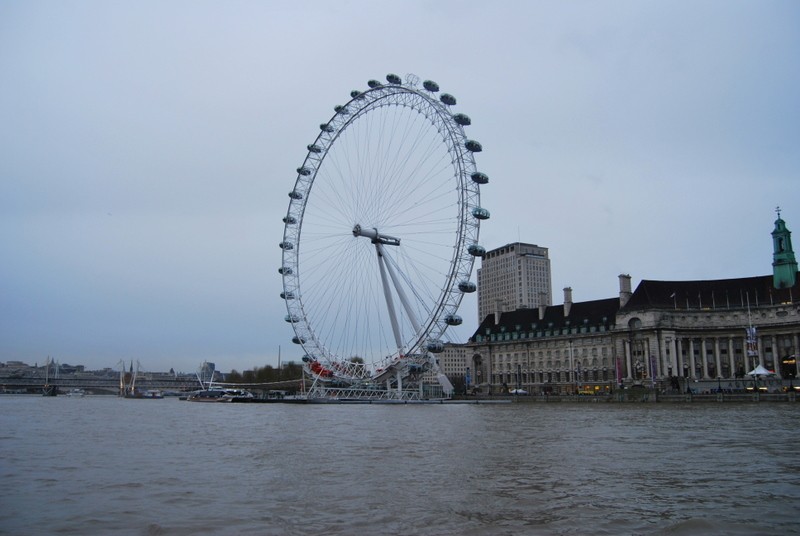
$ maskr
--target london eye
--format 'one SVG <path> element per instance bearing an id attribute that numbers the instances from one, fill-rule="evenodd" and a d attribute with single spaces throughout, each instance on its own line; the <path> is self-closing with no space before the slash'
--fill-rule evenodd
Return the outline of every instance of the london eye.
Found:
<path id="1" fill-rule="evenodd" d="M 490 215 L 480 204 L 480 186 L 488 182 L 488 176 L 476 168 L 475 154 L 483 150 L 480 143 L 467 137 L 464 129 L 472 123 L 468 115 L 454 112 L 456 97 L 440 91 L 437 83 L 408 75 L 403 79 L 390 73 L 384 82 L 370 80 L 364 90 L 352 90 L 348 100 L 334 108 L 333 116 L 319 125 L 319 134 L 306 148 L 306 155 L 298 169 L 284 221 L 281 274 L 287 321 L 294 330 L 293 342 L 302 346 L 304 370 L 319 384 L 356 387 L 376 384 L 398 389 L 428 370 L 438 371 L 436 355 L 444 350 L 447 327 L 462 324 L 457 310 L 464 294 L 476 291 L 476 284 L 470 279 L 475 258 L 486 252 L 478 242 L 480 222 Z M 445 390 L 452 389 L 444 375 L 437 374 Z"/>

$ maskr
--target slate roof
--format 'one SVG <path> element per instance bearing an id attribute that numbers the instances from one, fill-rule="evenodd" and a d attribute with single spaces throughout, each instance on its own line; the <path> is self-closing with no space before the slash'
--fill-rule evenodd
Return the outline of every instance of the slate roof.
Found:
<path id="1" fill-rule="evenodd" d="M 488 328 L 490 333 L 512 332 L 517 331 L 528 333 L 560 330 L 565 327 L 604 326 L 607 330 L 614 326 L 617 311 L 620 303 L 619 298 L 614 298 L 572 303 L 568 317 L 564 317 L 564 305 L 554 305 L 546 307 L 544 316 L 539 318 L 539 308 L 523 309 L 501 313 L 499 323 L 495 325 L 495 314 L 490 314 L 483 320 L 470 340 L 475 341 L 475 335 L 486 336 Z"/>
<path id="2" fill-rule="evenodd" d="M 648 309 L 706 309 L 743 308 L 749 306 L 754 307 L 800 300 L 800 277 L 794 287 L 776 290 L 773 286 L 773 275 L 746 278 L 713 280 L 681 281 L 666 281 L 642 280 L 633 293 L 623 311 Z"/>

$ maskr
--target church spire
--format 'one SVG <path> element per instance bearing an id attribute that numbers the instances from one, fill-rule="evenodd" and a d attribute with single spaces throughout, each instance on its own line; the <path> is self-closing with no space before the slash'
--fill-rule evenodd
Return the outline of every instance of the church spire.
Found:
<path id="1" fill-rule="evenodd" d="M 775 221 L 775 227 L 771 234 L 773 238 L 773 284 L 776 289 L 791 287 L 795 285 L 797 278 L 798 265 L 792 248 L 791 239 L 791 233 L 786 227 L 784 220 L 781 219 L 781 211 L 780 207 L 776 207 L 777 218 Z"/>

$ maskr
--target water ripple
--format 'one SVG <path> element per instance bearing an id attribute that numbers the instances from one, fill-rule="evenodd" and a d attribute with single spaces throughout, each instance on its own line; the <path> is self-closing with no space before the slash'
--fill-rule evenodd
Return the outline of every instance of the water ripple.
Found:
<path id="1" fill-rule="evenodd" d="M 800 463 L 793 451 L 800 438 L 796 425 L 797 406 L 788 404 L 620 405 L 607 404 L 419 405 L 385 406 L 191 404 L 175 400 L 139 401 L 90 396 L 76 403 L 43 397 L 0 396 L 0 463 L 5 484 L 0 491 L 0 534 L 128 534 L 137 536 L 254 534 L 295 536 L 371 534 L 424 535 L 517 535 L 631 534 L 677 536 L 700 534 L 798 534 L 793 511 L 800 497 Z"/>

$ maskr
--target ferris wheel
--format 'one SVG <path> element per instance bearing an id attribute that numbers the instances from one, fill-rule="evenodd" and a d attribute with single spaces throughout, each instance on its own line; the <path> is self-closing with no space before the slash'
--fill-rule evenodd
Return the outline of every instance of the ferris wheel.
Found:
<path id="1" fill-rule="evenodd" d="M 436 354 L 444 350 L 446 328 L 463 323 L 456 312 L 464 294 L 477 290 L 470 278 L 475 258 L 486 252 L 478 242 L 480 221 L 489 218 L 489 212 L 480 205 L 480 185 L 488 183 L 488 176 L 476 169 L 474 154 L 483 150 L 479 143 L 466 137 L 464 128 L 472 122 L 467 115 L 451 111 L 457 100 L 429 79 L 421 83 L 413 74 L 404 78 L 389 73 L 385 83 L 370 79 L 365 91 L 352 90 L 349 101 L 334 108 L 334 115 L 320 126 L 320 132 L 308 149 L 290 194 L 281 246 L 282 254 L 283 299 L 287 309 L 285 319 L 294 329 L 293 342 L 304 347 L 304 369 L 317 380 L 353 384 L 412 376 L 437 365 Z"/>

